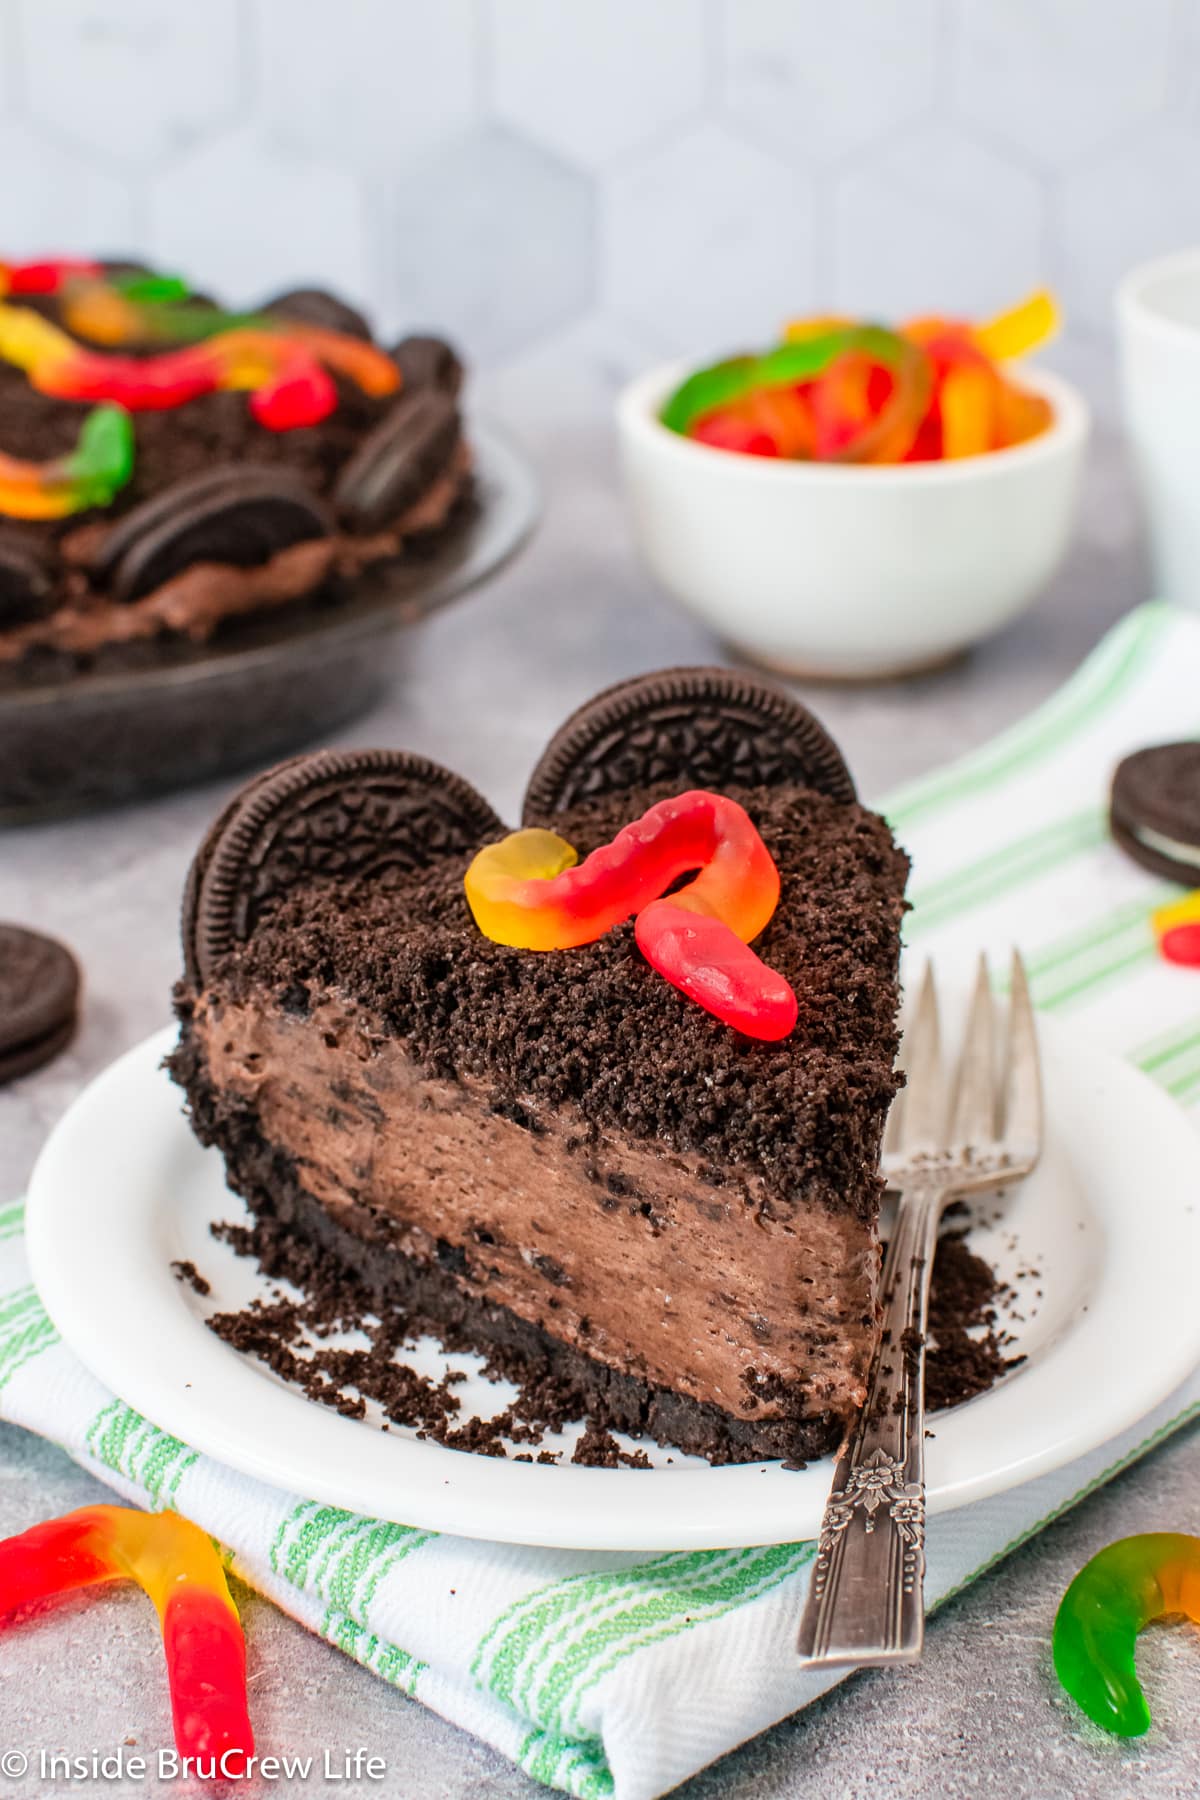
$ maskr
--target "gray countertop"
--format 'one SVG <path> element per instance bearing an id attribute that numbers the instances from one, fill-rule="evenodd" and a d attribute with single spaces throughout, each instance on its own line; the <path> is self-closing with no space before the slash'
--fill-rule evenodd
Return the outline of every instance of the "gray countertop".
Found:
<path id="1" fill-rule="evenodd" d="M 1194 1796 L 1200 1789 L 1195 1633 L 1150 1632 L 1139 1655 L 1159 1723 L 1142 1743 L 1101 1742 L 1060 1702 L 1048 1670 L 1048 1630 L 1060 1592 L 1083 1561 L 1112 1537 L 1194 1519 L 1200 1482 L 1200 1436 L 1171 1443 L 1012 1558 L 936 1618 L 922 1665 L 904 1674 L 863 1674 L 680 1789 L 687 1799 L 846 1796 L 899 1797 Z M 628 549 L 606 431 L 526 416 L 548 484 L 546 521 L 531 548 L 500 580 L 421 629 L 390 699 L 338 741 L 406 745 L 455 766 L 513 816 L 524 778 L 545 738 L 568 710 L 604 684 L 652 666 L 715 660 L 716 647 L 651 588 Z M 5 1192 L 19 1190 L 48 1128 L 91 1075 L 166 1019 L 168 989 L 177 972 L 176 913 L 186 866 L 203 830 L 234 783 L 226 782 L 122 811 L 0 835 L 0 918 L 37 924 L 70 942 L 87 970 L 87 1009 L 77 1042 L 54 1065 L 0 1093 Z M 1103 440 L 1094 448 L 1080 534 L 1068 565 L 1041 604 L 1014 628 L 952 670 L 895 687 L 815 690 L 807 695 L 840 740 L 866 794 L 875 794 L 982 741 L 1048 694 L 1119 615 L 1147 593 L 1123 462 Z M 327 1790 L 350 1799 L 383 1791 L 416 1800 L 468 1795 L 531 1796 L 545 1791 L 487 1748 L 404 1698 L 250 1594 L 244 1596 L 254 1713 L 263 1750 L 364 1749 L 387 1760 L 387 1781 L 341 1781 Z M 28 1623 L 3 1641 L 0 1748 L 104 1751 L 130 1738 L 151 1749 L 170 1740 L 157 1634 L 138 1595 L 115 1593 L 99 1608 L 82 1602 Z M 101 1497 L 103 1491 L 58 1451 L 14 1429 L 0 1427 L 0 1535 Z M 72 1791 L 131 1797 L 155 1791 L 154 1784 L 72 1783 Z M 38 1800 L 46 1789 L 31 1776 L 2 1793 Z M 270 1784 L 271 1794 L 323 1792 L 318 1781 Z"/>

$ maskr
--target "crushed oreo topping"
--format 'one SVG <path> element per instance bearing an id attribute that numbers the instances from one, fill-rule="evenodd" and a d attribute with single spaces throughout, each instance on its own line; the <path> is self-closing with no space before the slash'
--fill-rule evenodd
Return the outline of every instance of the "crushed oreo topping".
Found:
<path id="1" fill-rule="evenodd" d="M 637 949 L 632 925 L 619 926 L 594 944 L 541 957 L 491 942 L 474 925 L 463 894 L 466 849 L 373 883 L 348 881 L 309 853 L 273 885 L 269 912 L 239 898 L 232 880 L 223 918 L 248 904 L 257 920 L 245 943 L 236 928 L 210 932 L 211 951 L 197 959 L 208 983 L 229 1002 L 280 1003 L 300 1013 L 332 985 L 382 1023 L 432 1077 L 484 1077 L 498 1093 L 576 1107 L 590 1127 L 712 1158 L 713 1182 L 721 1184 L 731 1166 L 762 1175 L 781 1214 L 803 1193 L 835 1211 L 871 1216 L 879 1189 L 862 1171 L 875 1165 L 883 1119 L 894 1092 L 896 965 L 906 863 L 881 818 L 866 809 L 801 788 L 729 790 L 747 808 L 782 873 L 781 901 L 755 947 L 801 996 L 799 1029 L 777 1046 L 751 1042 L 718 1022 L 653 973 Z M 583 854 L 610 840 L 631 816 L 630 795 L 616 794 L 556 818 L 553 825 Z M 677 789 L 639 791 L 635 812 Z M 215 858 L 203 885 L 215 885 Z"/>

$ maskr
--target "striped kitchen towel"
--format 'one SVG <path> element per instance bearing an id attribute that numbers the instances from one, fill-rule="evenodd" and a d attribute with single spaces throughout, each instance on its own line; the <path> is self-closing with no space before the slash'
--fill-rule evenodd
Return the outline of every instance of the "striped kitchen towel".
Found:
<path id="1" fill-rule="evenodd" d="M 576 1795 L 648 1800 L 809 1701 L 831 1682 L 798 1672 L 792 1647 L 814 1545 L 636 1556 L 554 1552 L 467 1541 L 352 1515 L 242 1478 L 161 1431 L 103 1389 L 59 1341 L 28 1279 L 19 1203 L 0 1213 L 0 1416 L 52 1438 L 131 1502 L 179 1508 L 222 1542 L 235 1573 L 395 1687 L 490 1742 L 539 1780 Z M 1026 951 L 1038 1005 L 1078 1020 L 1091 1038 L 1128 1057 L 1186 1106 L 1200 1103 L 1200 977 L 1156 959 L 1149 914 L 1172 891 L 1121 856 L 1106 838 L 1105 801 L 1111 767 L 1124 752 L 1147 742 L 1200 734 L 1200 621 L 1155 604 L 1133 613 L 1107 637 L 1072 681 L 1037 713 L 982 750 L 904 790 L 886 809 L 914 858 L 910 944 L 943 957 L 988 948 L 1002 960 L 1014 940 Z M 1200 1378 L 1195 1378 L 1137 1427 L 1089 1457 L 1021 1488 L 930 1521 L 928 1593 L 938 1603 L 1164 1437 L 1200 1415 Z"/>

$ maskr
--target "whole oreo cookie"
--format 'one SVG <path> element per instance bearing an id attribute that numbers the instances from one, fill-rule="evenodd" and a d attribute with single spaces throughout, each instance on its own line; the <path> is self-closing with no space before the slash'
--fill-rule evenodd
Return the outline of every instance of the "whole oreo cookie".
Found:
<path id="1" fill-rule="evenodd" d="M 429 388 L 402 394 L 385 418 L 367 435 L 340 474 L 334 496 L 339 511 L 356 531 L 379 530 L 393 523 L 427 491 L 449 463 L 460 436 L 460 420 L 452 398 Z"/>
<path id="2" fill-rule="evenodd" d="M 250 782 L 217 819 L 197 854 L 185 890 L 182 932 L 185 965 L 190 981 L 199 988 L 218 959 L 251 934 L 258 920 L 294 887 L 325 876 L 385 882 L 391 871 L 407 873 L 445 855 L 471 851 L 506 829 L 491 807 L 466 781 L 427 759 L 403 752 L 380 750 L 325 751 L 291 759 Z"/>
<path id="3" fill-rule="evenodd" d="M 435 388 L 456 399 L 464 381 L 464 367 L 457 353 L 449 343 L 438 337 L 426 334 L 413 334 L 399 341 L 389 352 L 401 371 L 404 389 L 411 392 L 424 388 Z"/>
<path id="4" fill-rule="evenodd" d="M 1200 886 L 1200 741 L 1185 741 L 1146 748 L 1123 759 L 1114 774 L 1110 805 L 1110 826 L 1114 840 L 1127 854 L 1148 870 L 1192 888 Z"/>
<path id="5" fill-rule="evenodd" d="M 372 330 L 363 314 L 328 291 L 317 288 L 296 288 L 277 295 L 258 309 L 263 313 L 335 331 L 372 342 Z"/>
<path id="6" fill-rule="evenodd" d="M 0 532 L 0 629 L 6 629 L 43 616 L 50 610 L 53 592 L 53 580 L 49 563 L 40 551 L 10 532 Z"/>
<path id="7" fill-rule="evenodd" d="M 60 942 L 33 931 L 13 925 L 0 924 L 0 1084 L 40 1067 L 67 1046 L 75 1030 L 80 980 L 78 965 L 70 952 Z"/>
<path id="8" fill-rule="evenodd" d="M 854 784 L 836 744 L 810 711 L 776 688 L 736 672 L 715 668 L 682 668 L 634 678 L 607 689 L 573 713 L 549 742 L 530 779 L 522 811 L 525 821 L 545 819 L 607 794 L 668 782 L 685 788 L 723 789 L 796 783 L 846 802 L 855 800 Z"/>
<path id="9" fill-rule="evenodd" d="M 328 535 L 335 529 L 332 518 L 299 475 L 266 466 L 228 464 L 182 479 L 129 512 L 111 528 L 93 563 L 93 575 L 109 585 L 115 598 L 128 602 L 145 595 L 198 561 L 247 566 L 258 565 L 294 543 Z"/>

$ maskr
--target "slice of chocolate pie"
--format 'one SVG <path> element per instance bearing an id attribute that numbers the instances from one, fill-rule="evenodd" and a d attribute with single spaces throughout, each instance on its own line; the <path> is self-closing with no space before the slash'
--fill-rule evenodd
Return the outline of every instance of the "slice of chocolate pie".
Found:
<path id="1" fill-rule="evenodd" d="M 201 1141 L 221 1148 L 231 1184 L 254 1210 L 341 1262 L 388 1306 L 434 1321 L 447 1336 L 567 1385 L 597 1425 L 650 1436 L 719 1462 L 821 1455 L 834 1447 L 862 1398 L 876 1326 L 878 1150 L 895 1077 L 898 942 L 907 864 L 882 819 L 860 806 L 837 748 L 808 712 L 771 688 L 721 670 L 678 670 L 611 689 L 570 718 L 546 750 L 527 790 L 525 824 L 550 829 L 585 857 L 658 803 L 700 790 L 739 803 L 779 869 L 779 902 L 753 948 L 797 996 L 798 1023 L 776 1042 L 743 1035 L 667 980 L 640 952 L 631 920 L 571 949 L 514 949 L 484 936 L 466 901 L 463 878 L 477 852 L 506 831 L 487 803 L 458 777 L 403 752 L 323 752 L 287 763 L 252 782 L 214 824 L 193 865 L 184 912 L 185 977 L 176 992 L 182 1035 L 170 1063 Z"/>

